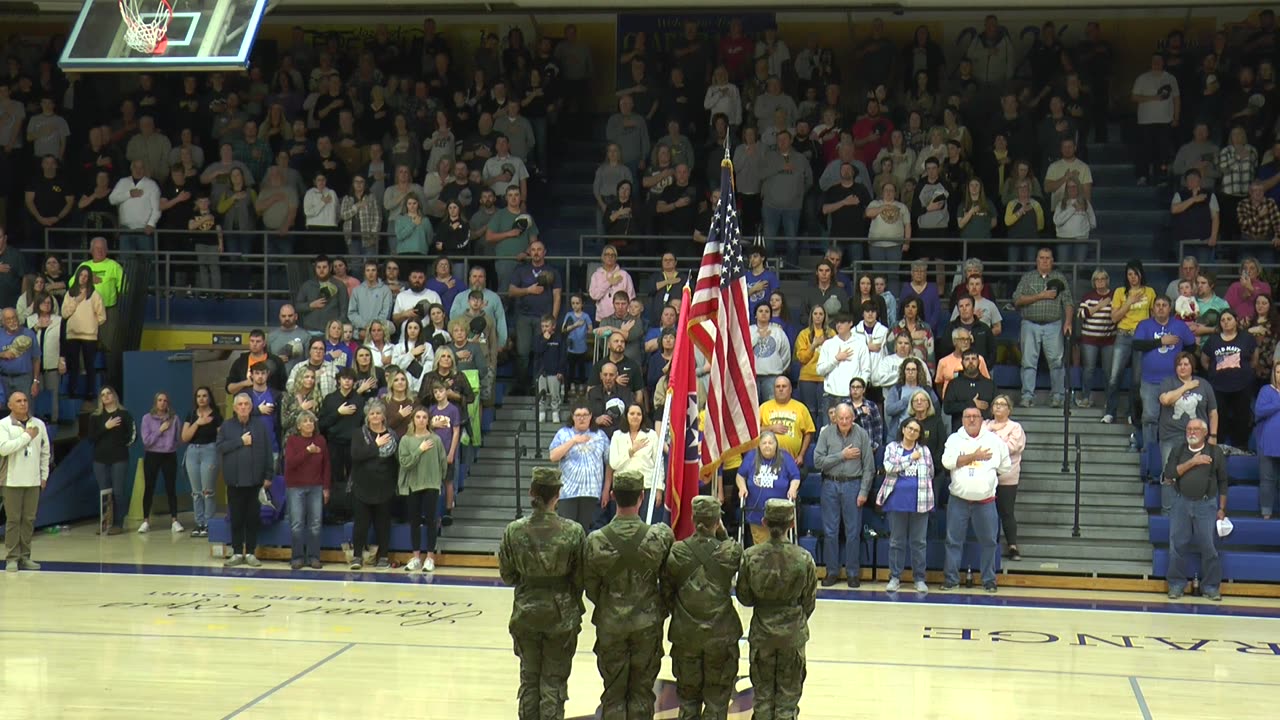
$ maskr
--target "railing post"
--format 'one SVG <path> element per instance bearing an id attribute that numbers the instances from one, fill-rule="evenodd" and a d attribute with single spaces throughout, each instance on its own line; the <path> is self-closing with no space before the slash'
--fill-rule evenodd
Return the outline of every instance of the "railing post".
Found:
<path id="1" fill-rule="evenodd" d="M 522 500 L 520 484 L 520 479 L 522 474 L 521 459 L 523 455 L 522 434 L 525 428 L 525 423 L 521 422 L 515 433 L 515 466 L 516 470 L 514 478 L 515 496 L 515 514 L 514 519 L 519 519 L 523 517 Z"/>
<path id="2" fill-rule="evenodd" d="M 542 390 L 537 395 L 535 410 L 537 414 L 537 418 L 534 422 L 535 432 L 535 445 L 534 458 L 542 459 L 544 450 L 541 438 L 541 409 L 545 398 L 548 394 L 546 390 Z"/>
<path id="3" fill-rule="evenodd" d="M 1073 539 L 1081 537 L 1080 522 L 1081 474 L 1081 443 L 1080 436 L 1077 432 L 1075 436 L 1075 472 L 1074 495 L 1074 512 L 1072 534 Z"/>
<path id="4" fill-rule="evenodd" d="M 1070 437 L 1070 429 L 1071 407 L 1073 400 L 1073 385 L 1071 381 L 1072 334 L 1064 334 L 1064 385 L 1063 412 L 1063 459 L 1061 472 L 1065 473 L 1069 471 L 1068 449 Z"/>

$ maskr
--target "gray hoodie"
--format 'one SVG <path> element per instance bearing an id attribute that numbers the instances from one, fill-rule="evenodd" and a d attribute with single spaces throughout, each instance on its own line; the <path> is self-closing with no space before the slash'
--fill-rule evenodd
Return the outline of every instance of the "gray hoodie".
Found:
<path id="1" fill-rule="evenodd" d="M 764 207 L 782 210 L 796 210 L 802 208 L 806 191 L 813 185 L 812 169 L 808 159 L 798 152 L 792 149 L 787 160 L 777 151 L 766 154 L 763 164 L 762 201 Z M 783 169 L 789 160 L 791 167 L 790 171 Z"/>
<path id="2" fill-rule="evenodd" d="M 345 283 L 330 278 L 324 283 L 332 292 L 329 302 L 321 309 L 312 309 L 309 304 L 321 297 L 321 283 L 314 276 L 302 284 L 295 301 L 295 306 L 300 318 L 299 325 L 308 330 L 323 332 L 331 320 L 345 322 L 347 318 L 348 302 L 348 295 Z"/>
<path id="3" fill-rule="evenodd" d="M 370 322 L 376 319 L 388 320 L 391 315 L 393 298 L 390 289 L 380 278 L 372 288 L 366 283 L 362 283 L 352 291 L 348 306 L 347 315 L 356 333 L 362 337 Z"/>

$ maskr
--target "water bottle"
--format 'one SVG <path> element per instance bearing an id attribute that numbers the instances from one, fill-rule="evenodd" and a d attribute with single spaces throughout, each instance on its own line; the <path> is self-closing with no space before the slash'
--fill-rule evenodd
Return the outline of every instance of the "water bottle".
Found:
<path id="1" fill-rule="evenodd" d="M 45 529 L 46 535 L 56 535 L 60 533 L 61 528 L 56 525 L 49 527 Z"/>

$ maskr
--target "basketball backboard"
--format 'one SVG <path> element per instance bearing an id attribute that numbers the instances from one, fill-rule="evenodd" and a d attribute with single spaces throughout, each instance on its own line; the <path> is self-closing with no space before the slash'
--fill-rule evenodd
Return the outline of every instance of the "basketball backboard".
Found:
<path id="1" fill-rule="evenodd" d="M 172 7 L 163 52 L 155 54 L 137 52 L 124 39 L 128 28 L 122 17 L 119 0 L 86 0 L 84 5 L 68 37 L 59 65 L 65 71 L 98 72 L 129 71 L 197 71 L 240 70 L 245 68 L 267 5 L 267 0 L 169 0 Z M 141 0 L 142 20 L 149 20 L 166 11 L 162 0 Z"/>

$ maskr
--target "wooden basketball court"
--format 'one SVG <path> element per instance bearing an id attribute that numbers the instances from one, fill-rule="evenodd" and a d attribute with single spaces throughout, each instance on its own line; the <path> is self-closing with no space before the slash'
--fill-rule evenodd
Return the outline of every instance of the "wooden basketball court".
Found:
<path id="1" fill-rule="evenodd" d="M 99 539 L 82 526 L 68 534 L 38 537 L 35 551 L 44 571 L 0 575 L 0 719 L 177 717 L 190 718 L 515 718 L 516 663 L 506 628 L 511 596 L 490 570 L 468 570 L 409 576 L 402 570 L 351 574 L 342 569 L 292 574 L 280 563 L 226 572 L 208 557 L 208 544 L 164 532 Z M 804 718 L 1263 718 L 1280 688 L 1280 601 L 1232 598 L 1220 604 L 1192 597 L 1171 605 L 1161 595 L 1002 588 L 996 597 L 974 590 L 887 599 L 881 583 L 864 583 L 864 590 L 823 592 L 812 622 L 808 675 L 801 710 Z M 594 718 L 600 689 L 589 624 L 585 625 L 571 677 L 567 718 Z M 657 718 L 677 716 L 669 663 L 663 663 Z M 730 718 L 750 718 L 751 695 L 745 662 Z"/>

